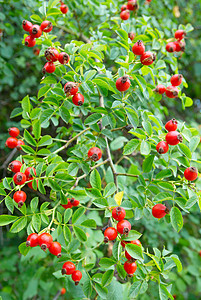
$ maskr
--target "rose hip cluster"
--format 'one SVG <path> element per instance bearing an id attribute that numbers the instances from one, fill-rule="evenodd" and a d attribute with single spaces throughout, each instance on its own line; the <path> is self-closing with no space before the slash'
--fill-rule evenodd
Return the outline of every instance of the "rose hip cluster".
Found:
<path id="1" fill-rule="evenodd" d="M 127 4 L 122 5 L 121 9 L 120 18 L 123 20 L 128 20 L 130 16 L 130 11 L 135 11 L 133 12 L 137 11 L 138 7 L 139 9 L 137 2 L 137 0 L 128 0 Z"/>
<path id="2" fill-rule="evenodd" d="M 68 8 L 67 5 L 66 5 L 61 1 L 60 0 L 61 5 L 60 6 L 60 11 L 64 14 L 66 14 L 68 12 Z"/>
<path id="3" fill-rule="evenodd" d="M 78 106 L 82 106 L 84 103 L 84 96 L 80 93 L 78 93 L 78 88 L 79 84 L 74 82 L 67 82 L 64 86 L 64 92 L 65 92 L 67 97 L 73 96 L 72 99 L 72 103 L 73 101 L 74 105 Z"/>
<path id="4" fill-rule="evenodd" d="M 166 45 L 166 50 L 171 53 L 172 52 L 180 52 L 180 51 L 184 52 L 185 48 L 185 44 L 184 40 L 183 40 L 186 34 L 187 33 L 183 30 L 177 30 L 175 33 L 175 37 L 176 41 L 172 42 L 170 42 L 167 44 Z"/>
<path id="5" fill-rule="evenodd" d="M 76 267 L 74 263 L 70 261 L 68 261 L 63 264 L 62 269 L 61 271 L 62 275 L 71 275 L 72 277 L 72 279 L 75 283 L 75 285 L 78 285 L 82 277 L 82 275 L 81 271 L 77 270 L 76 271 Z"/>
<path id="6" fill-rule="evenodd" d="M 19 129 L 15 127 L 12 127 L 8 129 L 9 134 L 10 136 L 6 141 L 5 146 L 11 149 L 17 148 L 15 149 L 20 150 L 22 149 L 21 146 L 26 144 L 21 140 L 18 140 L 17 137 L 18 137 L 20 133 Z"/>
<path id="7" fill-rule="evenodd" d="M 139 40 L 133 45 L 132 50 L 135 55 L 139 55 L 140 56 L 140 60 L 143 65 L 150 65 L 156 60 L 156 56 L 153 52 L 149 51 L 145 51 L 145 47 L 142 41 L 140 40 Z"/>
<path id="8" fill-rule="evenodd" d="M 73 199 L 75 198 L 67 198 L 67 204 L 61 204 L 63 208 L 68 209 L 68 208 L 77 207 L 80 203 L 80 201 L 78 200 Z"/>
<path id="9" fill-rule="evenodd" d="M 118 221 L 117 225 L 117 229 L 113 227 L 109 227 L 105 229 L 104 234 L 104 242 L 107 243 L 116 239 L 118 234 L 118 233 L 127 237 L 131 229 L 131 225 L 129 221 L 125 220 L 126 213 L 124 208 L 120 207 L 115 207 L 112 211 L 112 216 L 114 220 Z M 128 252 L 126 250 L 125 255 L 128 260 L 124 263 L 124 268 L 128 275 L 129 276 L 133 276 L 137 268 L 137 266 L 134 259 L 130 256 Z M 127 241 L 121 240 L 121 244 L 124 249 L 127 243 L 137 244 L 137 245 L 141 246 L 141 244 L 138 240 L 134 241 Z"/>
<path id="10" fill-rule="evenodd" d="M 50 47 L 45 51 L 44 55 L 48 62 L 45 64 L 42 70 L 43 74 L 48 73 L 53 73 L 55 71 L 56 67 L 54 63 L 54 62 L 58 61 L 63 65 L 68 63 L 69 61 L 69 55 L 65 52 L 63 52 L 59 53 L 58 50 L 52 47 Z"/>
<path id="11" fill-rule="evenodd" d="M 161 84 L 157 86 L 156 87 L 153 91 L 160 94 L 166 93 L 166 96 L 169 98 L 176 98 L 178 95 L 179 91 L 177 87 L 178 86 L 182 83 L 183 77 L 181 74 L 176 74 L 171 77 L 170 81 L 172 85 L 168 86 L 167 88 L 163 85 Z"/>

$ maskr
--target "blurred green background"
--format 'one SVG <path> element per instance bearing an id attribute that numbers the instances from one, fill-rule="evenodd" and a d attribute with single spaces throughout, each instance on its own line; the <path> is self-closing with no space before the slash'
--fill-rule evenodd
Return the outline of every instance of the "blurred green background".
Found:
<path id="1" fill-rule="evenodd" d="M 46 59 L 34 54 L 33 48 L 28 48 L 22 45 L 22 41 L 24 34 L 21 25 L 23 19 L 30 19 L 30 15 L 37 13 L 43 1 L 20 0 L 8 1 L 0 1 L 0 124 L 0 168 L 1 178 L 6 175 L 6 168 L 3 164 L 10 154 L 10 150 L 5 149 L 4 143 L 8 136 L 7 129 L 11 126 L 16 126 L 20 128 L 20 118 L 11 119 L 10 115 L 13 109 L 19 106 L 18 102 L 27 94 L 31 96 L 36 95 L 42 75 L 41 71 Z M 153 25 L 164 31 L 166 39 L 173 37 L 172 29 L 178 28 L 179 24 L 192 24 L 194 31 L 190 32 L 186 39 L 186 50 L 179 59 L 179 72 L 183 74 L 188 84 L 185 94 L 193 99 L 194 104 L 190 107 L 183 111 L 180 105 L 162 100 L 161 104 L 167 108 L 169 116 L 164 114 L 164 122 L 168 119 L 174 117 L 184 121 L 199 130 L 201 126 L 200 119 L 201 104 L 200 97 L 201 75 L 201 2 L 193 0 L 186 1 L 182 0 L 175 1 L 171 0 L 152 0 L 151 5 L 146 5 L 141 0 L 138 15 L 152 16 Z M 32 260 L 30 254 L 26 257 L 19 257 L 18 246 L 25 238 L 27 233 L 23 230 L 18 236 L 8 232 L 9 228 L 0 229 L 0 294 L 5 300 L 16 299 L 52 299 L 62 287 L 66 285 L 65 279 L 57 279 L 51 274 L 55 272 L 55 262 L 46 254 L 41 252 L 32 253 Z M 201 299 L 201 258 L 199 254 L 201 247 L 200 215 L 198 207 L 192 209 L 191 214 L 185 218 L 184 228 L 179 234 L 169 229 L 165 223 L 160 223 L 142 219 L 135 224 L 135 230 L 144 231 L 142 243 L 145 247 L 161 247 L 165 243 L 168 250 L 172 251 L 180 257 L 184 267 L 180 275 L 176 271 L 171 273 L 171 279 L 174 284 L 173 294 L 177 295 L 177 299 Z M 59 16 L 56 21 L 58 25 L 54 27 L 54 33 L 62 43 L 67 43 L 74 39 L 79 39 L 81 33 L 89 38 L 94 35 L 98 25 L 111 15 L 118 15 L 123 1 L 98 1 L 81 0 L 68 2 L 69 12 L 67 16 Z M 82 299 L 81 290 L 67 284 L 70 290 L 62 297 L 66 299 Z M 140 299 L 158 299 L 154 284 Z M 7 209 L 1 204 L 0 213 L 8 213 Z M 111 69 L 111 62 L 106 62 Z M 34 48 L 40 49 L 40 45 Z M 97 215 L 97 220 L 101 223 Z"/>

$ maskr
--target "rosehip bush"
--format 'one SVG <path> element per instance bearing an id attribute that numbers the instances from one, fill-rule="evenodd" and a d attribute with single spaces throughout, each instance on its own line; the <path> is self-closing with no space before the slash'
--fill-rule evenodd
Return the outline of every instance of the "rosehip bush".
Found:
<path id="1" fill-rule="evenodd" d="M 164 227 L 168 227 L 167 234 L 173 231 L 173 236 L 180 232 L 190 210 L 200 205 L 199 176 L 200 162 L 196 150 L 200 142 L 199 132 L 173 115 L 169 119 L 168 130 L 164 118 L 169 102 L 184 109 L 193 101 L 182 90 L 188 86 L 184 74 L 178 77 L 179 72 L 177 62 L 179 56 L 165 50 L 168 39 L 151 18 L 142 14 L 140 6 L 153 4 L 141 2 L 136 18 L 135 27 L 128 17 L 136 14 L 136 10 L 122 10 L 119 2 L 117 6 L 103 6 L 110 16 L 106 21 L 99 14 L 99 21 L 94 21 L 94 32 L 90 38 L 79 32 L 82 27 L 77 19 L 78 27 L 73 31 L 60 25 L 74 10 L 70 4 L 58 1 L 49 1 L 26 21 L 33 24 L 28 35 L 23 21 L 21 32 L 23 45 L 35 35 L 35 40 L 28 48 L 39 44 L 41 49 L 38 59 L 43 61 L 40 86 L 35 96 L 25 96 L 20 102 L 20 106 L 12 112 L 12 118 L 17 117 L 21 119 L 21 130 L 15 128 L 11 143 L 8 135 L 5 141 L 13 156 L 8 163 L 8 172 L 0 184 L 0 194 L 8 212 L 0 216 L 0 226 L 10 226 L 10 234 L 26 232 L 26 237 L 19 247 L 19 251 L 28 265 L 37 256 L 38 272 L 52 272 L 59 296 L 64 287 L 60 284 L 64 282 L 66 289 L 73 299 L 110 299 L 112 294 L 117 299 L 122 299 L 126 289 L 125 299 L 146 297 L 150 289 L 155 289 L 156 299 L 173 299 L 174 281 L 171 276 L 176 266 L 178 272 L 182 272 L 182 264 L 179 257 L 168 244 L 155 246 L 145 234 L 156 224 L 159 237 L 163 235 Z M 56 27 L 75 35 L 71 41 L 54 34 Z M 192 29 L 191 24 L 177 26 L 189 36 Z M 129 39 L 129 33 L 136 31 L 133 39 Z M 50 24 L 51 31 L 45 29 L 44 24 Z M 48 286 L 48 277 L 42 280 Z M 21 140 L 20 147 L 16 145 Z M 149 228 L 148 222 L 153 222 Z M 74 13 L 76 19 L 80 18 Z M 37 296 L 32 292 L 31 296 Z"/>

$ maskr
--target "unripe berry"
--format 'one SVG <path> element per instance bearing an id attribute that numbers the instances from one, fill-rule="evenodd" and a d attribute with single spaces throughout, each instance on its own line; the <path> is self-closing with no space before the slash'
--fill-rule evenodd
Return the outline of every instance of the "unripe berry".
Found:
<path id="1" fill-rule="evenodd" d="M 40 26 L 42 31 L 47 33 L 51 31 L 52 31 L 53 27 L 51 22 L 47 20 L 45 21 L 43 21 Z"/>
<path id="2" fill-rule="evenodd" d="M 80 106 L 84 104 L 84 96 L 80 93 L 78 93 L 74 95 L 72 99 L 72 101 L 76 106 Z"/>
<path id="3" fill-rule="evenodd" d="M 107 243 L 109 242 L 107 241 L 110 241 L 115 240 L 118 234 L 116 229 L 112 227 L 108 227 L 104 232 L 104 242 Z"/>
<path id="4" fill-rule="evenodd" d="M 170 98 L 176 98 L 178 95 L 179 91 L 177 87 L 170 85 L 172 86 L 169 86 L 167 87 L 165 92 L 167 97 Z"/>
<path id="5" fill-rule="evenodd" d="M 169 213 L 169 211 L 167 207 L 165 205 L 161 204 L 156 204 L 152 209 L 152 215 L 156 218 L 160 219 L 164 217 L 165 215 Z"/>
<path id="6" fill-rule="evenodd" d="M 20 172 L 21 166 L 22 168 L 22 163 L 19 161 L 15 160 L 11 162 L 8 167 L 11 171 L 15 173 Z"/>
<path id="7" fill-rule="evenodd" d="M 125 4 L 121 6 L 121 11 L 123 11 L 127 9 L 127 5 Z"/>
<path id="8" fill-rule="evenodd" d="M 37 233 L 34 233 L 30 234 L 27 238 L 26 244 L 27 248 L 29 245 L 30 247 L 34 247 L 38 246 L 38 235 Z"/>
<path id="9" fill-rule="evenodd" d="M 166 137 L 166 142 L 170 145 L 176 145 L 183 141 L 183 137 L 182 136 L 179 132 L 175 131 L 171 131 L 167 133 L 165 139 Z"/>
<path id="10" fill-rule="evenodd" d="M 177 120 L 173 118 L 174 119 L 172 119 L 167 122 L 165 126 L 166 130 L 170 132 L 171 131 L 176 131 L 177 129 Z"/>
<path id="11" fill-rule="evenodd" d="M 20 146 L 25 145 L 24 141 L 20 140 L 18 140 L 17 145 L 16 147 L 18 151 L 22 150 L 22 147 Z"/>
<path id="12" fill-rule="evenodd" d="M 19 129 L 15 127 L 12 127 L 8 129 L 9 134 L 10 136 L 15 138 L 16 136 L 17 138 L 20 133 Z"/>
<path id="13" fill-rule="evenodd" d="M 127 273 L 129 277 L 132 277 L 135 272 L 137 268 L 137 264 L 135 262 L 127 261 L 124 263 L 124 269 Z"/>
<path id="14" fill-rule="evenodd" d="M 175 33 L 175 38 L 180 41 L 181 40 L 185 37 L 186 33 L 184 30 L 177 30 Z"/>
<path id="15" fill-rule="evenodd" d="M 184 176 L 188 181 L 192 181 L 196 180 L 198 176 L 198 172 L 197 168 L 193 167 L 188 167 L 184 172 Z"/>
<path id="16" fill-rule="evenodd" d="M 88 154 L 88 158 L 93 161 L 97 161 L 100 160 L 101 156 L 102 158 L 102 153 L 101 149 L 100 149 L 97 147 L 93 147 L 89 149 Z"/>
<path id="17" fill-rule="evenodd" d="M 121 234 L 128 235 L 129 231 L 131 230 L 131 226 L 130 222 L 126 220 L 122 220 L 123 221 L 119 221 L 117 224 L 117 231 Z"/>
<path id="18" fill-rule="evenodd" d="M 153 53 L 149 51 L 145 52 L 141 55 L 140 60 L 143 65 L 151 65 L 156 59 L 156 55 Z"/>
<path id="19" fill-rule="evenodd" d="M 121 11 L 120 16 L 121 19 L 124 20 L 128 20 L 130 16 L 129 10 L 126 9 L 126 10 Z"/>
<path id="20" fill-rule="evenodd" d="M 33 25 L 32 23 L 26 20 L 23 20 L 22 25 L 23 29 L 28 32 L 32 29 Z"/>
<path id="21" fill-rule="evenodd" d="M 80 201 L 73 198 L 70 199 L 70 203 L 71 203 L 73 207 L 77 207 L 80 203 Z"/>
<path id="22" fill-rule="evenodd" d="M 47 62 L 44 66 L 42 70 L 43 74 L 47 73 L 45 72 L 49 73 L 53 73 L 55 71 L 56 67 L 53 62 Z"/>
<path id="23" fill-rule="evenodd" d="M 13 149 L 17 146 L 17 142 L 18 142 L 17 138 L 9 137 L 6 141 L 5 145 L 6 145 L 8 148 Z"/>
<path id="24" fill-rule="evenodd" d="M 131 11 L 134 11 L 138 9 L 138 5 L 136 0 L 129 0 L 127 4 L 127 9 Z"/>
<path id="25" fill-rule="evenodd" d="M 64 4 L 63 3 L 60 7 L 60 11 L 64 14 L 66 14 L 68 11 L 68 7 Z"/>
<path id="26" fill-rule="evenodd" d="M 170 43 L 166 44 L 166 51 L 171 53 L 176 51 L 176 46 L 174 42 L 168 42 Z"/>
<path id="27" fill-rule="evenodd" d="M 28 167 L 25 171 L 25 176 L 26 174 L 27 181 L 31 179 L 32 178 L 33 178 L 32 174 L 31 173 L 31 169 L 36 176 L 36 169 L 33 167 Z"/>
<path id="28" fill-rule="evenodd" d="M 157 85 L 155 89 L 153 91 L 157 93 L 161 94 L 165 93 L 166 89 L 166 87 L 164 85 L 160 84 L 158 85 Z"/>
<path id="29" fill-rule="evenodd" d="M 61 291 L 61 295 L 64 295 L 66 293 L 66 289 L 64 288 L 62 288 Z"/>
<path id="30" fill-rule="evenodd" d="M 42 35 L 42 31 L 40 27 L 41 26 L 34 24 L 36 25 L 33 25 L 31 29 L 29 31 L 31 37 L 34 38 L 38 38 Z"/>
<path id="31" fill-rule="evenodd" d="M 75 283 L 75 285 L 78 285 L 82 277 L 82 275 L 81 271 L 77 270 L 73 272 L 72 275 L 72 279 Z"/>
<path id="32" fill-rule="evenodd" d="M 59 56 L 59 52 L 54 48 L 48 48 L 45 52 L 44 54 L 46 59 L 50 62 L 54 62 L 58 60 Z"/>
<path id="33" fill-rule="evenodd" d="M 128 90 L 130 86 L 130 81 L 128 76 L 126 75 L 124 75 L 124 76 L 117 79 L 116 84 L 116 88 L 120 91 L 122 92 Z"/>
<path id="34" fill-rule="evenodd" d="M 183 76 L 180 74 L 176 74 L 172 76 L 170 81 L 171 81 L 172 86 L 179 86 L 182 82 Z"/>
<path id="35" fill-rule="evenodd" d="M 50 247 L 53 242 L 53 240 L 52 236 L 48 233 L 42 233 L 42 234 L 38 236 L 38 243 L 41 248 L 41 249 L 45 251 L 46 249 Z"/>
<path id="36" fill-rule="evenodd" d="M 62 52 L 59 54 L 58 61 L 62 64 L 67 64 L 69 61 L 69 56 L 66 52 Z"/>
<path id="37" fill-rule="evenodd" d="M 62 275 L 67 274 L 65 275 L 70 275 L 74 272 L 76 268 L 74 264 L 75 263 L 73 263 L 69 261 L 68 261 L 64 263 L 62 267 Z"/>
<path id="38" fill-rule="evenodd" d="M 69 198 L 67 198 L 67 202 L 69 203 L 65 204 L 61 204 L 63 208 L 68 209 L 68 208 L 72 208 L 73 205 L 71 203 Z"/>
<path id="39" fill-rule="evenodd" d="M 22 185 L 26 182 L 26 178 L 25 174 L 21 172 L 17 172 L 13 177 L 13 180 L 16 185 Z"/>
<path id="40" fill-rule="evenodd" d="M 74 95 L 76 95 L 78 91 L 78 84 L 73 82 L 67 82 L 64 86 L 64 92 L 65 92 L 67 96 Z"/>
<path id="41" fill-rule="evenodd" d="M 140 40 L 139 40 L 133 45 L 132 50 L 132 52 L 136 55 L 142 55 L 145 51 L 145 47 L 142 41 Z"/>
<path id="42" fill-rule="evenodd" d="M 13 196 L 14 201 L 17 203 L 18 203 L 18 207 L 21 208 L 26 200 L 27 196 L 25 192 L 23 191 L 16 191 Z"/>
<path id="43" fill-rule="evenodd" d="M 61 256 L 61 244 L 58 242 L 52 242 L 52 243 L 49 248 L 49 252 L 54 255 L 58 257 L 59 259 Z"/>
<path id="44" fill-rule="evenodd" d="M 169 148 L 168 143 L 164 141 L 159 142 L 156 146 L 156 149 L 159 154 L 164 154 L 168 152 Z"/>
<path id="45" fill-rule="evenodd" d="M 131 41 L 135 38 L 135 33 L 131 32 L 129 32 L 128 34 L 128 38 L 129 37 Z"/>
<path id="46" fill-rule="evenodd" d="M 126 214 L 125 209 L 121 207 L 115 207 L 112 212 L 112 216 L 115 220 L 120 221 L 121 221 L 125 218 Z"/>

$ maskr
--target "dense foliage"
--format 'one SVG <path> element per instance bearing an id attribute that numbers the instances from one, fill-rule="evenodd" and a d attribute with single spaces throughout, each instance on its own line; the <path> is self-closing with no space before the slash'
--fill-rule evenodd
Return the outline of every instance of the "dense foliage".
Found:
<path id="1" fill-rule="evenodd" d="M 193 110 L 201 108 L 198 91 L 199 81 L 193 79 L 199 76 L 199 63 L 195 63 L 194 55 L 201 55 L 197 49 L 197 31 L 190 23 L 199 21 L 200 15 L 193 20 L 193 3 L 188 3 L 169 1 L 147 3 L 139 1 L 139 10 L 131 13 L 127 22 L 119 18 L 122 2 L 79 1 L 68 3 L 69 10 L 66 15 L 61 13 L 59 0 L 46 1 L 8 1 L 2 4 L 2 25 L 1 69 L 2 114 L 2 180 L 0 184 L 1 204 L 0 225 L 5 226 L 1 228 L 2 258 L 0 275 L 1 281 L 0 297 L 7 299 L 57 299 L 63 286 L 67 289 L 64 299 L 175 299 L 198 299 L 200 292 L 200 260 L 201 241 L 199 236 L 200 178 L 195 183 L 186 180 L 183 175 L 186 168 L 192 166 L 200 168 L 199 144 L 200 140 L 199 128 Z M 58 258 L 39 248 L 26 247 L 26 237 L 33 232 L 49 232 L 62 246 L 62 257 Z M 118 205 L 126 210 L 126 218 L 133 226 L 127 237 L 119 234 L 116 240 L 104 245 L 104 230 L 109 226 L 116 226 L 117 222 L 112 218 L 112 209 Z M 34 48 L 24 47 L 24 40 L 27 35 L 20 26 L 23 18 L 39 25 L 45 18 L 52 22 L 54 30 L 39 37 Z M 159 155 L 156 150 L 157 143 L 164 140 L 167 133 L 165 126 L 166 121 L 175 117 L 178 121 L 178 131 L 182 134 L 183 142 L 170 148 L 166 154 Z M 14 185 L 13 174 L 6 168 L 14 158 L 22 162 L 21 173 L 29 167 L 35 167 L 37 174 L 31 173 L 34 178 L 31 189 L 25 185 Z M 48 47 L 54 47 L 60 52 L 65 51 L 71 58 L 65 66 L 56 61 L 56 71 L 51 74 L 42 75 L 42 68 L 46 62 L 44 55 Z M 171 75 L 181 73 L 184 77 L 177 98 L 172 99 L 152 91 L 159 83 L 169 87 Z M 25 143 L 21 151 L 4 149 L 4 144 L 8 136 L 5 129 L 15 125 L 21 129 L 21 138 Z M 126 259 L 120 240 L 130 241 L 140 239 L 142 246 L 127 244 L 126 249 L 137 261 L 137 270 L 132 278 L 128 278 L 123 266 Z M 179 28 L 187 32 L 185 53 L 168 53 L 165 48 L 168 41 L 174 40 L 174 33 Z M 142 40 L 146 49 L 156 54 L 156 61 L 149 66 L 141 64 L 140 57 L 133 54 L 132 47 L 137 40 Z M 69 260 L 74 262 L 83 275 L 79 285 L 75 286 L 71 278 L 61 274 L 62 264 Z M 79 106 L 74 105 L 70 96 L 65 94 L 64 86 L 68 81 L 78 83 L 80 92 L 84 97 L 84 104 Z M 152 216 L 152 207 L 159 203 L 165 204 L 171 212 L 159 221 Z M 115 80 L 127 74 L 132 85 L 125 93 L 118 92 Z M 13 201 L 13 193 L 22 188 L 28 198 L 21 208 Z M 102 158 L 97 162 L 89 160 L 87 154 L 89 149 L 96 146 L 102 150 Z M 62 207 L 72 197 L 80 201 L 79 206 L 66 209 Z M 128 37 L 129 31 L 136 33 L 133 42 Z M 33 48 L 41 49 L 39 56 L 34 55 Z M 11 111 L 11 120 L 7 117 Z"/>

